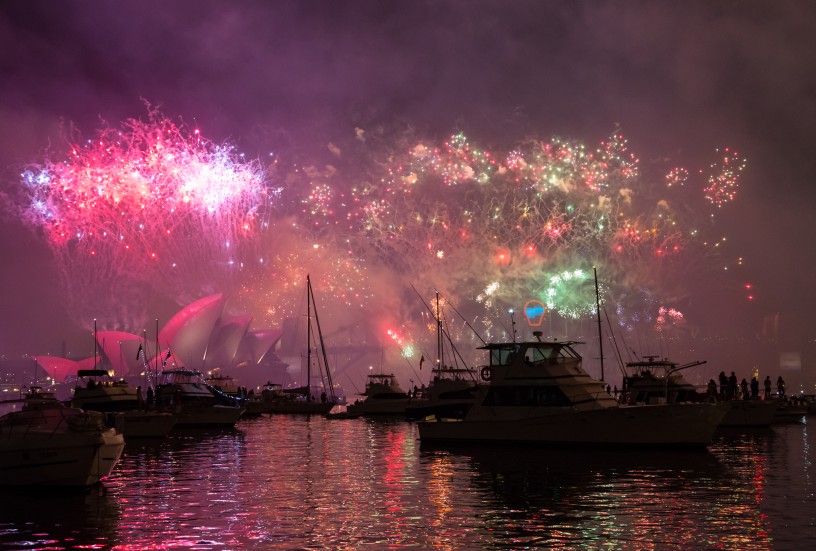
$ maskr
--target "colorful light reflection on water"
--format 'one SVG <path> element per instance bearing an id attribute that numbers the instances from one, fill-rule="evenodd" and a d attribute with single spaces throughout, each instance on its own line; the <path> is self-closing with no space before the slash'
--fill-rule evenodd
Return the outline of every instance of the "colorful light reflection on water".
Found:
<path id="1" fill-rule="evenodd" d="M 240 422 L 234 431 L 178 433 L 163 441 L 128 444 L 120 466 L 102 488 L 82 495 L 3 490 L 0 523 L 0 549 L 335 549 L 370 548 L 499 549 L 693 549 L 774 550 L 799 548 L 816 534 L 810 435 L 807 425 L 789 425 L 762 432 L 722 435 L 707 453 L 554 451 L 507 447 L 493 448 L 421 449 L 414 425 L 400 421 L 328 420 L 318 417 L 281 416 Z"/>

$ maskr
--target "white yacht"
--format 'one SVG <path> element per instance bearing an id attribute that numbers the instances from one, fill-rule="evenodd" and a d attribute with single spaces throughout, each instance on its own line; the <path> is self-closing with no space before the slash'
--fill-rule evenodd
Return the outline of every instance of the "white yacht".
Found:
<path id="1" fill-rule="evenodd" d="M 118 432 L 128 437 L 139 438 L 157 438 L 166 436 L 176 424 L 177 420 L 175 414 L 151 410 L 143 400 L 140 388 L 134 388 L 123 380 L 114 380 L 106 370 L 93 369 L 91 370 L 78 370 L 77 375 L 77 383 L 73 391 L 71 406 L 88 411 L 96 411 L 104 413 L 107 424 L 116 428 Z"/>
<path id="2" fill-rule="evenodd" d="M 690 403 L 627 406 L 619 404 L 606 390 L 605 383 L 594 379 L 583 369 L 581 356 L 575 351 L 573 341 L 544 342 L 540 341 L 488 344 L 480 348 L 489 352 L 489 363 L 479 370 L 484 384 L 480 384 L 476 401 L 463 418 L 455 419 L 433 416 L 418 422 L 419 438 L 427 443 L 502 442 L 578 446 L 653 447 L 703 447 L 710 443 L 713 433 L 730 408 L 728 404 Z"/>
<path id="3" fill-rule="evenodd" d="M 655 356 L 646 356 L 642 361 L 626 363 L 624 402 L 630 404 L 698 402 L 718 400 L 716 394 L 702 393 L 684 378 L 681 371 L 707 362 L 697 361 L 682 365 L 665 359 L 659 359 Z M 721 422 L 719 427 L 769 427 L 773 421 L 777 406 L 773 401 L 754 399 L 750 400 L 734 399 L 723 401 L 730 405 L 728 412 Z"/>
<path id="4" fill-rule="evenodd" d="M 113 429 L 105 427 L 102 414 L 67 407 L 47 393 L 41 393 L 35 386 L 26 396 L 21 410 L 10 412 L 0 417 L 0 485 L 15 486 L 89 486 L 97 483 L 110 474 L 117 463 L 124 448 L 124 437 Z"/>
<path id="5" fill-rule="evenodd" d="M 222 393 L 216 393 L 212 387 L 204 380 L 202 373 L 192 370 L 181 368 L 161 371 L 156 391 L 156 399 L 159 407 L 172 409 L 177 416 L 176 427 L 233 427 L 244 411 L 244 407 Z"/>

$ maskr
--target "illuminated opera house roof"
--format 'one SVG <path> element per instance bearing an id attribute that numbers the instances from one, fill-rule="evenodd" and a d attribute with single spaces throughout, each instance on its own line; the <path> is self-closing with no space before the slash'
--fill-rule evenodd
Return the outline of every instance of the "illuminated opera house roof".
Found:
<path id="1" fill-rule="evenodd" d="M 78 361 L 54 356 L 33 356 L 38 366 L 57 382 L 74 375 L 80 369 L 102 368 L 112 372 L 115 377 L 121 377 L 137 375 L 147 369 L 160 369 L 165 366 L 184 367 L 204 372 L 219 368 L 239 371 L 244 367 L 267 365 L 282 366 L 283 362 L 275 355 L 274 350 L 284 332 L 280 329 L 250 330 L 252 318 L 248 316 L 224 316 L 225 299 L 221 293 L 199 299 L 180 310 L 158 331 L 158 343 L 146 336 L 119 331 L 98 331 L 95 335 L 98 354 Z"/>

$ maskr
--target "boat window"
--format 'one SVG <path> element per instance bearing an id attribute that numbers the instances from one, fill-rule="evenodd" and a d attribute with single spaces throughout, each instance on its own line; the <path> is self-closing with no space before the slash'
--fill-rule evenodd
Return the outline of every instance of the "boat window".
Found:
<path id="1" fill-rule="evenodd" d="M 513 361 L 518 347 L 516 346 L 510 346 L 512 347 L 491 349 L 490 354 L 490 365 L 508 365 Z"/>

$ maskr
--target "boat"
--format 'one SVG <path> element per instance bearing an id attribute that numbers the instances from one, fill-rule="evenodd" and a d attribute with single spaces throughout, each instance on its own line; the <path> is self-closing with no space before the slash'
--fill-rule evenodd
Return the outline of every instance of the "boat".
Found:
<path id="1" fill-rule="evenodd" d="M 206 377 L 204 379 L 206 383 L 216 390 L 236 400 L 242 400 L 246 398 L 246 394 L 244 390 L 232 376 L 221 373 L 219 369 L 215 369 Z"/>
<path id="2" fill-rule="evenodd" d="M 422 389 L 419 396 L 420 400 L 414 400 L 405 410 L 406 420 L 415 421 L 433 415 L 449 418 L 463 418 L 476 399 L 478 388 L 476 371 L 467 367 L 450 366 L 446 364 L 445 344 L 446 336 L 442 326 L 442 310 L 439 306 L 440 302 L 438 292 L 436 298 L 436 309 L 432 310 L 437 323 L 437 360 L 431 371 L 431 379 L 427 387 Z"/>
<path id="3" fill-rule="evenodd" d="M 785 397 L 776 397 L 767 401 L 774 405 L 774 411 L 772 424 L 787 424 L 802 423 L 806 422 L 806 417 L 809 411 L 809 406 L 803 401 L 789 399 Z"/>
<path id="4" fill-rule="evenodd" d="M 358 400 L 347 406 L 347 411 L 352 414 L 359 414 L 365 416 L 398 415 L 404 416 L 408 407 L 415 403 L 411 396 L 400 387 L 393 373 L 374 373 L 368 375 L 362 401 Z"/>
<path id="5" fill-rule="evenodd" d="M 430 416 L 439 416 L 447 418 L 463 418 L 476 399 L 479 389 L 474 370 L 466 367 L 456 367 L 441 365 L 432 369 L 432 377 L 428 385 L 421 394 L 420 399 L 414 400 L 405 410 L 406 420 L 415 421 Z"/>
<path id="6" fill-rule="evenodd" d="M 267 392 L 267 399 L 266 412 L 274 414 L 326 414 L 335 406 L 336 402 L 328 399 L 326 395 L 322 394 L 321 399 L 317 400 L 311 393 L 310 387 L 299 387 L 287 389 L 278 384 L 273 384 Z"/>
<path id="7" fill-rule="evenodd" d="M 244 411 L 244 407 L 226 395 L 220 394 L 204 380 L 203 374 L 199 371 L 182 368 L 175 368 L 162 371 L 156 388 L 156 399 L 159 407 L 174 412 L 178 418 L 176 427 L 233 427 Z"/>
<path id="8" fill-rule="evenodd" d="M 140 406 L 140 389 L 131 387 L 126 380 L 114 380 L 108 371 L 101 369 L 78 369 L 70 406 L 82 409 L 103 412 L 115 412 L 128 410 Z"/>
<path id="9" fill-rule="evenodd" d="M 106 415 L 107 424 L 129 439 L 156 438 L 162 438 L 166 436 L 174 429 L 178 420 L 176 415 L 172 412 L 143 409 L 134 409 Z"/>
<path id="10" fill-rule="evenodd" d="M 483 383 L 473 405 L 462 419 L 451 419 L 435 416 L 417 422 L 420 440 L 426 443 L 515 443 L 560 446 L 623 447 L 703 448 L 709 444 L 715 431 L 730 407 L 726 404 L 704 403 L 686 403 L 631 405 L 621 404 L 608 393 L 604 382 L 592 378 L 583 368 L 581 355 L 574 349 L 578 341 L 541 341 L 541 332 L 534 332 L 537 341 L 486 344 L 479 348 L 488 352 L 489 362 L 478 370 Z"/>
<path id="11" fill-rule="evenodd" d="M 643 404 L 688 402 L 695 403 L 717 400 L 716 395 L 701 392 L 684 378 L 680 371 L 707 363 L 703 361 L 696 361 L 685 364 L 680 364 L 653 356 L 644 356 L 643 361 L 629 362 L 625 364 L 625 375 L 623 401 L 631 405 Z M 723 402 L 730 405 L 728 412 L 721 422 L 719 427 L 767 427 L 772 424 L 778 404 L 758 399 L 750 400 L 727 400 Z"/>
<path id="12" fill-rule="evenodd" d="M 70 403 L 71 407 L 104 413 L 107 425 L 115 427 L 118 432 L 129 438 L 158 438 L 166 436 L 176 426 L 177 418 L 173 413 L 153 410 L 142 400 L 141 387 L 134 388 L 123 380 L 114 380 L 105 369 L 78 370 L 76 383 Z"/>
<path id="13" fill-rule="evenodd" d="M 251 395 L 247 399 L 244 404 L 245 410 L 244 417 L 257 417 L 267 413 L 271 413 L 274 401 L 278 400 L 282 387 L 280 384 L 268 382 L 262 388 L 260 393 Z"/>
<path id="14" fill-rule="evenodd" d="M 22 400 L 22 408 L 18 411 L 12 411 L 0 417 L 0 485 L 14 486 L 69 487 L 86 487 L 98 483 L 110 474 L 120 459 L 125 444 L 124 437 L 113 429 L 105 426 L 103 414 L 96 412 L 85 412 L 80 409 L 68 407 L 56 399 L 53 394 L 41 392 L 40 387 L 32 387 Z"/>
<path id="15" fill-rule="evenodd" d="M 351 419 L 356 419 L 362 417 L 362 414 L 360 413 L 349 412 L 347 406 L 338 404 L 327 413 L 325 414 L 325 418 L 330 420 Z"/>
<path id="16" fill-rule="evenodd" d="M 300 387 L 285 389 L 281 385 L 271 384 L 265 397 L 267 412 L 275 414 L 327 414 L 337 403 L 334 393 L 333 385 L 315 301 L 314 294 L 309 274 L 307 277 L 307 329 L 306 384 Z M 312 349 L 313 338 L 319 345 L 322 353 L 314 358 L 317 365 L 316 371 L 325 379 L 319 399 L 315 396 L 311 385 L 313 360 Z"/>

